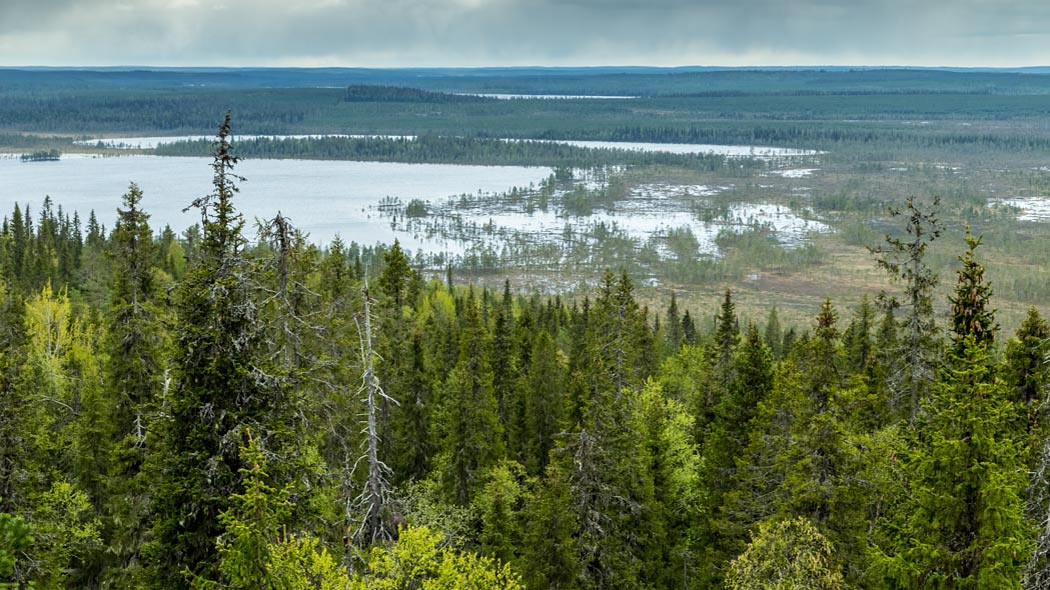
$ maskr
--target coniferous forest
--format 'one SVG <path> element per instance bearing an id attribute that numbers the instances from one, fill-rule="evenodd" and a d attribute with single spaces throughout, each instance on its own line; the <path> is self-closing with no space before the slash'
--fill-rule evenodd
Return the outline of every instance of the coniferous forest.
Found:
<path id="1" fill-rule="evenodd" d="M 980 234 L 968 231 L 958 244 L 955 276 L 940 276 L 925 258 L 930 243 L 946 239 L 936 200 L 910 199 L 892 214 L 896 230 L 869 253 L 895 295 L 873 293 L 848 309 L 827 298 L 805 325 L 782 324 L 773 305 L 762 322 L 743 321 L 728 289 L 713 320 L 670 299 L 653 306 L 640 302 L 629 274 L 610 268 L 584 297 L 518 293 L 510 282 L 495 290 L 416 269 L 397 243 L 387 248 L 313 244 L 282 215 L 249 228 L 238 210 L 238 158 L 230 148 L 228 115 L 212 153 L 212 192 L 186 203 L 200 215 L 200 226 L 182 235 L 150 225 L 150 196 L 131 183 L 110 230 L 45 200 L 39 211 L 16 206 L 0 227 L 0 586 L 15 588 L 468 589 L 972 589 L 1050 588 L 1050 449 L 1046 363 L 1050 326 L 1034 308 L 1012 335 L 997 324 L 995 285 L 985 279 Z M 938 283 L 948 283 L 948 301 L 938 301 Z M 947 323 L 934 309 L 949 308 Z"/>

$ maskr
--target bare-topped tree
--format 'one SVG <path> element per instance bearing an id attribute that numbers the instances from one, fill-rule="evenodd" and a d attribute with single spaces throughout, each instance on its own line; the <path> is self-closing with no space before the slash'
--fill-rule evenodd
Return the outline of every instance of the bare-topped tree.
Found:
<path id="1" fill-rule="evenodd" d="M 1035 549 L 1026 567 L 1022 580 L 1022 585 L 1025 590 L 1050 590 L 1050 437 L 1043 442 L 1039 464 L 1032 476 L 1031 486 L 1029 490 L 1028 511 L 1031 518 L 1039 520 L 1040 528 Z"/>
<path id="2" fill-rule="evenodd" d="M 351 473 L 363 462 L 367 465 L 367 473 L 363 489 L 355 498 L 348 498 L 346 509 L 347 530 L 352 546 L 360 547 L 395 539 L 397 533 L 392 512 L 393 501 L 390 480 L 393 471 L 379 458 L 380 437 L 378 433 L 377 418 L 380 402 L 398 403 L 385 393 L 376 374 L 374 361 L 377 356 L 373 346 L 371 327 L 370 296 L 366 276 L 363 291 L 364 307 L 361 319 L 358 323 L 362 369 L 362 384 L 359 392 L 366 407 L 362 416 L 364 440 L 362 444 L 364 452 L 356 461 Z"/>

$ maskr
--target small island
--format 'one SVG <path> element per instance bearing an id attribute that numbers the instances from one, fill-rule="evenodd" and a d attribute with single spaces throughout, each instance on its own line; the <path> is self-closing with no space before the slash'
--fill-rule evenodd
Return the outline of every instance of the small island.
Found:
<path id="1" fill-rule="evenodd" d="M 49 150 L 41 150 L 30 153 L 25 153 L 21 155 L 21 162 L 59 161 L 61 157 L 61 152 L 56 149 L 51 149 Z"/>

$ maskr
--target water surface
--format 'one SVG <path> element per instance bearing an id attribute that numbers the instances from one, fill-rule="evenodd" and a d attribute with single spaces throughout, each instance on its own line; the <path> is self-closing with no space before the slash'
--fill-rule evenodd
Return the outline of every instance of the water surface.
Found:
<path id="1" fill-rule="evenodd" d="M 552 174 L 551 168 L 535 167 L 441 165 L 366 162 L 251 159 L 242 161 L 234 171 L 247 178 L 234 202 L 247 219 L 273 217 L 279 210 L 318 243 L 328 243 L 337 233 L 347 242 L 352 240 L 362 244 L 391 243 L 396 236 L 409 248 L 460 250 L 456 245 L 397 232 L 372 209 L 385 197 L 396 197 L 406 202 L 412 199 L 437 200 L 464 193 L 499 192 L 536 183 Z M 122 197 L 133 180 L 144 192 L 143 206 L 151 215 L 151 225 L 155 230 L 169 225 L 178 232 L 200 220 L 198 213 L 181 211 L 195 199 L 211 192 L 211 158 L 165 157 L 136 155 L 116 157 L 65 154 L 60 161 L 24 163 L 13 157 L 0 158 L 0 215 L 8 215 L 17 202 L 36 211 L 47 194 L 58 207 L 79 212 L 83 221 L 93 209 L 100 223 L 111 229 Z"/>

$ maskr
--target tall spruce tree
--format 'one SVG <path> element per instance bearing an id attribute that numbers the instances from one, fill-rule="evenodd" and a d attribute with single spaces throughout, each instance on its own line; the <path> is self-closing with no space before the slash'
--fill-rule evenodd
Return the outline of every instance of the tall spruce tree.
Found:
<path id="1" fill-rule="evenodd" d="M 240 177 L 232 172 L 238 160 L 230 148 L 230 118 L 228 112 L 213 147 L 213 192 L 191 203 L 201 212 L 203 233 L 198 255 L 175 294 L 176 327 L 175 331 L 176 353 L 172 365 L 173 387 L 164 407 L 167 418 L 159 429 L 159 439 L 153 449 L 156 471 L 152 488 L 153 537 L 147 548 L 151 566 L 151 587 L 188 589 L 190 576 L 216 580 L 218 561 L 215 540 L 224 530 L 218 516 L 230 508 L 230 498 L 242 489 L 242 462 L 240 452 L 247 427 L 256 434 L 260 447 L 277 455 L 292 437 L 288 430 L 297 408 L 284 402 L 282 387 L 266 361 L 248 281 L 243 220 L 233 203 Z M 295 470 L 290 461 L 283 467 Z"/>
<path id="2" fill-rule="evenodd" d="M 110 292 L 111 302 L 110 323 L 107 338 L 108 353 L 105 374 L 110 394 L 114 397 L 109 421 L 112 429 L 113 449 L 106 498 L 104 536 L 111 555 L 105 577 L 109 583 L 124 586 L 135 585 L 141 571 L 140 551 L 148 532 L 149 480 L 142 470 L 145 464 L 151 421 L 157 410 L 163 386 L 163 330 L 155 300 L 157 288 L 153 270 L 155 255 L 147 214 L 141 209 L 142 191 L 133 183 L 126 195 L 110 240 L 110 249 L 114 263 Z"/>
<path id="3" fill-rule="evenodd" d="M 926 415 L 916 429 L 917 439 L 906 468 L 910 488 L 896 544 L 887 551 L 881 561 L 888 576 L 902 588 L 1002 588 L 1020 588 L 1023 560 L 1029 553 L 1022 495 L 1026 484 L 1020 442 L 1011 427 L 1015 410 L 1003 383 L 993 377 L 993 364 L 989 350 L 994 322 L 989 305 L 990 289 L 978 289 L 984 268 L 971 258 L 977 240 L 967 239 L 971 261 L 960 270 L 953 300 L 954 345 L 927 408 Z"/>
<path id="4" fill-rule="evenodd" d="M 461 506 L 469 505 L 480 485 L 483 477 L 504 455 L 502 427 L 499 421 L 497 403 L 495 398 L 489 348 L 489 336 L 481 317 L 480 305 L 471 288 L 463 305 L 464 336 L 461 342 L 458 360 L 442 386 L 440 418 L 443 425 L 442 456 L 442 478 L 449 502 Z"/>
<path id="5" fill-rule="evenodd" d="M 902 360 L 897 370 L 891 373 L 894 393 L 902 412 L 912 424 L 916 420 L 928 386 L 936 378 L 935 371 L 937 356 L 937 331 L 933 313 L 933 290 L 937 284 L 937 275 L 925 260 L 928 246 L 942 234 L 943 227 L 938 218 L 939 197 L 935 197 L 929 209 L 923 208 L 910 196 L 906 202 L 907 218 L 905 228 L 908 238 L 900 238 L 886 234 L 886 245 L 868 249 L 875 255 L 877 264 L 897 280 L 903 282 L 905 291 L 904 306 L 906 313 L 903 323 L 903 332 L 897 354 Z M 891 208 L 890 213 L 895 217 L 903 214 L 901 210 Z M 896 305 L 896 301 L 889 301 L 890 306 Z"/>

